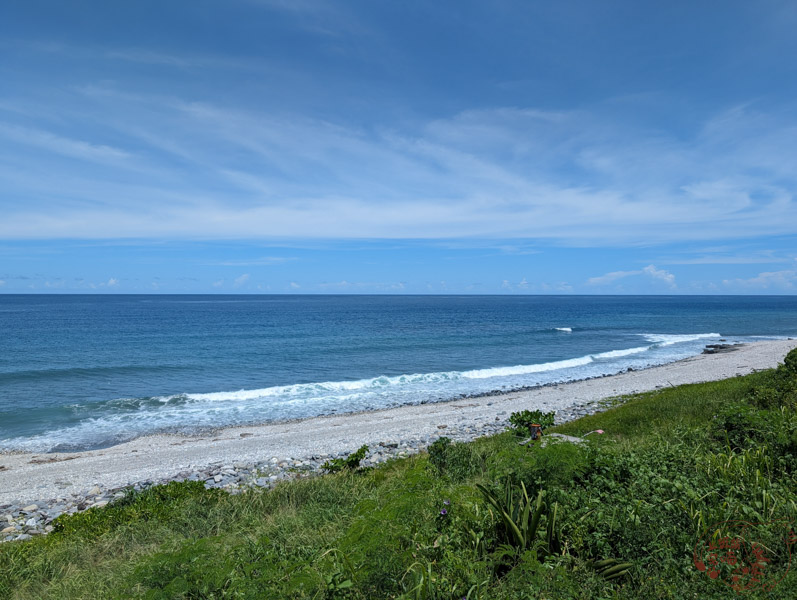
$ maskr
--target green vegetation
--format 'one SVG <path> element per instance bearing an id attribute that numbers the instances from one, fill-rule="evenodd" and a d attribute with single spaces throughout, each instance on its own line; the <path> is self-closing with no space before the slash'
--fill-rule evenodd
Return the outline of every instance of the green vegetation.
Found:
<path id="1" fill-rule="evenodd" d="M 332 475 L 288 481 L 269 491 L 256 490 L 233 496 L 191 483 L 173 483 L 128 496 L 106 507 L 57 520 L 56 530 L 46 537 L 0 545 L 0 598 L 293 598 L 406 599 L 657 598 L 792 598 L 797 587 L 797 567 L 788 571 L 787 532 L 797 524 L 797 350 L 776 370 L 710 383 L 670 388 L 629 398 L 608 411 L 551 429 L 573 436 L 602 428 L 606 433 L 579 444 L 560 442 L 520 446 L 513 431 L 464 445 L 442 438 L 423 455 L 392 461 L 376 469 L 360 470 L 356 453 Z M 713 579 L 697 551 L 702 540 L 717 541 L 715 523 L 741 520 L 752 524 L 744 531 L 769 551 L 765 581 L 778 583 L 771 591 L 757 586 L 739 594 L 728 587 L 727 571 Z"/>
<path id="2" fill-rule="evenodd" d="M 360 468 L 360 464 L 366 457 L 369 449 L 367 445 L 363 445 L 355 452 L 350 454 L 344 458 L 336 458 L 325 462 L 321 467 L 328 473 L 336 473 L 343 470 L 356 471 Z"/>
<path id="3" fill-rule="evenodd" d="M 526 410 L 518 412 L 515 412 L 510 415 L 509 421 L 516 435 L 524 437 L 532 435 L 532 426 L 537 425 L 543 430 L 553 426 L 555 416 L 554 412 L 544 413 L 538 410 L 531 411 Z"/>

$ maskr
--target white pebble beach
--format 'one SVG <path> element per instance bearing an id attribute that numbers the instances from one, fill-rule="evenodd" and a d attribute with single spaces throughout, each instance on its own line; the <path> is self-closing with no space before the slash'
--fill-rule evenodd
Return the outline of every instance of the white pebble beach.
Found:
<path id="1" fill-rule="evenodd" d="M 523 410 L 564 411 L 608 398 L 684 384 L 718 380 L 777 366 L 788 352 L 797 346 L 797 340 L 779 340 L 746 344 L 731 352 L 697 356 L 662 366 L 593 379 L 547 386 L 523 391 L 428 404 L 408 406 L 370 412 L 319 417 L 296 421 L 221 429 L 210 434 L 193 436 L 163 435 L 149 436 L 101 450 L 82 452 L 41 454 L 0 454 L 0 504 L 19 504 L 76 493 L 95 487 L 111 489 L 142 482 L 176 479 L 181 472 L 201 469 L 211 464 L 258 463 L 274 459 L 281 460 L 352 452 L 365 443 L 374 448 L 380 443 L 440 436 L 466 425 L 474 431 L 491 432 L 497 419 L 503 422 L 511 412 Z"/>

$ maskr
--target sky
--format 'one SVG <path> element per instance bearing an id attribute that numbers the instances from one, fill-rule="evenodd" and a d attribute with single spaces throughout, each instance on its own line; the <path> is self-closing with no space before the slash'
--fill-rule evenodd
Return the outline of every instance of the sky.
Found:
<path id="1" fill-rule="evenodd" d="M 0 3 L 0 293 L 746 294 L 794 294 L 797 289 L 797 6 L 793 1 L 669 1 L 404 0 L 135 0 L 30 0 Z"/>

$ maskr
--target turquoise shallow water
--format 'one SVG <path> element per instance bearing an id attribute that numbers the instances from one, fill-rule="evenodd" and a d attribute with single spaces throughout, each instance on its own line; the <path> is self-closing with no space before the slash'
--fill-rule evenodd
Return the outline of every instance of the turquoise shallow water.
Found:
<path id="1" fill-rule="evenodd" d="M 0 295 L 0 449 L 44 451 L 94 449 L 160 431 L 195 431 L 210 427 L 261 422 L 449 399 L 454 397 L 590 377 L 669 362 L 699 353 L 707 343 L 797 336 L 797 297 L 768 297 L 378 296 L 48 296 Z"/>

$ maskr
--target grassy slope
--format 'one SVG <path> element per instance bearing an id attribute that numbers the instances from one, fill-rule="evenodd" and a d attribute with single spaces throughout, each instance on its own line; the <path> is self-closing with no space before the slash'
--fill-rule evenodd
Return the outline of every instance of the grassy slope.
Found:
<path id="1" fill-rule="evenodd" d="M 636 396 L 605 412 L 558 427 L 559 432 L 576 435 L 603 428 L 604 436 L 591 436 L 589 445 L 556 444 L 525 448 L 509 433 L 448 448 L 440 471 L 423 454 L 362 473 L 346 473 L 286 483 L 269 492 L 254 491 L 235 496 L 204 490 L 201 485 L 171 484 L 61 521 L 61 530 L 42 539 L 0 545 L 0 598 L 400 598 L 615 598 L 729 598 L 735 593 L 694 568 L 691 549 L 709 524 L 730 519 L 764 522 L 780 519 L 797 523 L 794 411 L 754 411 L 756 432 L 740 431 L 728 406 L 751 397 L 751 389 L 771 387 L 771 372 L 718 382 L 678 387 Z M 544 559 L 544 551 L 500 552 L 508 538 L 476 487 L 480 483 L 497 491 L 507 479 L 518 495 L 522 481 L 534 495 L 543 488 L 548 506 L 556 505 L 561 547 Z M 587 562 L 612 557 L 634 563 L 627 576 L 605 582 Z M 748 591 L 744 597 L 792 598 L 797 586 L 797 577 L 791 570 L 772 592 Z M 774 545 L 780 533 L 768 525 L 756 534 Z M 784 574 L 785 563 L 770 568 Z M 547 527 L 550 511 L 540 521 Z"/>

